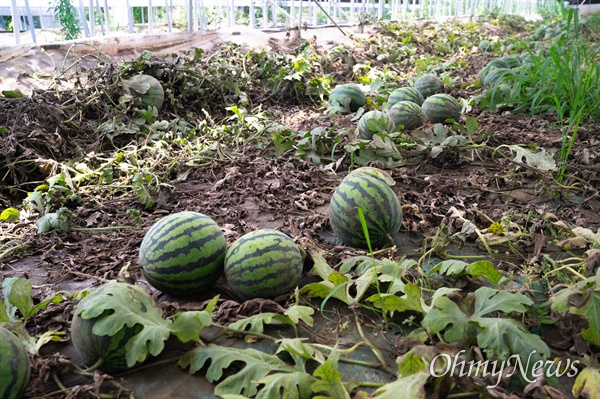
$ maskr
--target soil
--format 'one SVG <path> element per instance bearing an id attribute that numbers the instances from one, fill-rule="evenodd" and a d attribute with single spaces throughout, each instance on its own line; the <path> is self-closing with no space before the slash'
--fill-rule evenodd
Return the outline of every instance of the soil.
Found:
<path id="1" fill-rule="evenodd" d="M 162 187 L 154 205 L 148 210 L 137 197 L 116 192 L 111 196 L 66 204 L 76 216 L 68 230 L 36 234 L 35 213 L 26 214 L 18 223 L 0 222 L 0 272 L 2 277 L 27 277 L 34 287 L 35 303 L 61 290 L 76 292 L 117 278 L 144 283 L 137 265 L 138 251 L 145 232 L 161 216 L 188 209 L 209 215 L 221 226 L 229 244 L 243 234 L 262 227 L 282 230 L 303 247 L 320 247 L 330 265 L 367 252 L 339 245 L 330 229 L 327 213 L 331 195 L 348 170 L 348 158 L 329 168 L 302 160 L 289 151 L 277 157 L 272 148 L 248 147 L 231 160 L 194 163 L 175 160 L 170 170 L 171 182 Z M 445 148 L 436 158 L 426 149 L 405 149 L 406 166 L 386 168 L 396 182 L 394 189 L 403 206 L 402 245 L 383 253 L 387 258 L 420 257 L 433 238 L 443 235 L 448 241 L 434 259 L 449 255 L 473 254 L 488 255 L 498 269 L 510 276 L 519 292 L 533 292 L 532 282 L 524 282 L 522 276 L 537 277 L 543 273 L 539 261 L 542 252 L 558 259 L 574 255 L 583 257 L 583 249 L 573 248 L 571 253 L 556 245 L 562 236 L 559 221 L 596 232 L 600 226 L 599 169 L 600 142 L 595 124 L 582 125 L 567 164 L 566 177 L 559 185 L 550 174 L 516 159 L 506 146 L 518 144 L 555 153 L 560 150 L 562 137 L 554 116 L 504 112 L 492 113 L 474 108 L 462 117 L 476 117 L 479 125 L 473 139 L 497 150 Z M 0 208 L 20 207 L 28 192 L 57 172 L 61 161 L 99 157 L 105 148 L 101 138 L 79 132 L 63 122 L 74 114 L 61 107 L 70 90 L 80 84 L 72 78 L 108 64 L 138 57 L 143 49 L 159 56 L 199 47 L 210 53 L 224 42 L 234 40 L 252 47 L 267 47 L 273 52 L 288 53 L 304 40 L 292 32 L 260 33 L 237 29 L 230 31 L 100 39 L 88 43 L 72 42 L 38 46 L 27 45 L 0 50 L 0 90 L 22 90 L 25 99 L 0 99 L 0 126 L 8 127 L 8 133 L 0 134 L 1 165 Z M 47 346 L 35 360 L 32 384 L 27 397 L 64 397 L 53 381 L 52 372 L 60 375 L 73 398 L 107 384 L 98 373 L 95 381 L 73 375 L 67 364 L 80 360 L 67 341 L 74 300 L 68 299 L 36 315 L 27 327 L 33 335 L 50 330 L 66 333 L 66 342 Z M 198 376 L 191 376 L 166 362 L 118 377 L 141 398 L 188 397 L 189 392 L 201 392 L 211 398 L 213 386 Z M 166 313 L 199 308 L 218 292 L 222 296 L 213 317 L 221 324 L 266 310 L 281 312 L 287 299 L 240 302 L 221 279 L 215 289 L 189 301 L 170 298 L 150 288 Z M 292 131 L 308 131 L 317 127 L 356 126 L 351 114 L 326 117 L 322 106 L 270 104 L 269 113 Z M 580 355 L 589 349 L 578 334 L 582 327 L 566 321 L 544 330 L 545 340 L 556 353 Z M 482 233 L 503 219 L 534 234 L 493 246 L 494 254 L 488 254 L 476 231 L 465 229 L 467 219 Z M 339 327 L 352 313 L 332 304 L 328 311 L 339 319 L 322 319 L 317 330 L 305 331 L 304 335 L 331 344 L 340 339 Z M 323 51 L 342 42 L 350 46 L 353 39 L 334 28 L 301 33 Z M 381 334 L 377 344 L 391 361 L 412 347 L 393 330 Z M 458 81 L 470 82 L 485 61 L 474 61 L 469 68 L 453 72 Z M 554 397 L 570 397 L 571 381 L 562 381 Z M 461 88 L 447 91 L 457 97 L 470 98 L 477 89 Z M 214 341 L 229 346 L 246 346 L 243 340 L 220 337 Z M 171 358 L 190 348 L 169 343 Z M 358 27 L 345 27 L 359 38 L 377 34 L 374 30 L 358 33 Z M 495 397 L 514 397 L 499 388 L 486 393 Z M 368 333 L 377 336 L 377 322 L 365 321 Z M 162 386 L 156 376 L 178 382 L 176 386 Z M 354 331 L 349 331 L 346 344 L 357 342 Z M 456 282 L 466 289 L 482 282 Z M 364 374 L 366 370 L 351 369 L 345 375 Z M 139 223 L 126 210 L 139 211 Z M 389 382 L 384 374 L 369 381 Z M 599 264 L 588 264 L 590 276 Z M 304 272 L 313 266 L 309 255 Z M 51 81 L 65 68 L 58 82 Z M 207 330 L 205 339 L 216 332 Z M 463 380 L 465 389 L 474 388 Z M 77 58 L 77 65 L 67 68 Z"/>

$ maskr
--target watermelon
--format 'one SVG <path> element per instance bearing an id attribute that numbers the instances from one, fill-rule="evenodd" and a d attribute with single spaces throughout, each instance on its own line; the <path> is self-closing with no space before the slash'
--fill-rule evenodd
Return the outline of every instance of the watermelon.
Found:
<path id="1" fill-rule="evenodd" d="M 424 125 L 424 118 L 419 105 L 411 101 L 400 101 L 390 108 L 389 113 L 390 117 L 394 124 L 396 130 L 399 130 L 400 126 L 404 126 L 404 130 L 412 130 Z"/>
<path id="2" fill-rule="evenodd" d="M 489 87 L 497 84 L 503 81 L 506 77 L 515 75 L 513 71 L 509 69 L 503 68 L 494 68 L 486 74 L 482 84 L 485 87 Z"/>
<path id="3" fill-rule="evenodd" d="M 30 360 L 26 348 L 18 337 L 6 328 L 0 327 L 0 398 L 5 399 L 17 399 L 23 397 L 28 386 L 31 374 Z"/>
<path id="4" fill-rule="evenodd" d="M 201 213 L 185 211 L 172 214 L 161 219 L 152 226 L 143 238 L 139 252 L 139 263 L 142 267 L 143 275 L 152 286 L 165 293 L 176 296 L 188 296 L 202 292 L 212 285 L 222 276 L 225 256 L 227 248 L 226 240 L 218 225 L 209 217 Z"/>
<path id="5" fill-rule="evenodd" d="M 119 310 L 123 318 L 126 314 L 139 313 L 140 303 L 153 303 L 152 298 L 142 287 L 130 284 L 112 281 L 104 285 L 94 289 L 76 305 L 71 325 L 71 339 L 75 348 L 87 366 L 95 365 L 101 360 L 98 369 L 109 374 L 121 372 L 129 369 L 126 359 L 126 345 L 128 341 L 142 331 L 144 327 L 140 324 L 129 326 L 125 324 L 113 335 L 99 335 L 93 332 L 94 327 L 98 322 L 105 323 L 104 319 L 115 311 L 109 308 L 96 317 L 86 318 L 81 314 L 90 310 L 91 304 L 101 301 L 114 301 L 112 289 L 122 290 L 123 295 L 129 300 L 123 301 Z"/>
<path id="6" fill-rule="evenodd" d="M 438 77 L 432 74 L 424 74 L 416 80 L 413 87 L 417 90 L 422 94 L 423 98 L 426 98 L 441 91 L 443 84 L 442 80 Z"/>
<path id="7" fill-rule="evenodd" d="M 488 52 L 493 50 L 493 48 L 492 43 L 488 40 L 481 40 L 478 46 L 479 49 L 483 51 L 487 51 Z"/>
<path id="8" fill-rule="evenodd" d="M 388 98 L 388 108 L 390 108 L 395 104 L 401 101 L 411 101 L 421 106 L 424 100 L 423 96 L 418 90 L 413 87 L 401 87 L 391 92 Z"/>
<path id="9" fill-rule="evenodd" d="M 442 123 L 448 119 L 453 119 L 456 121 L 460 118 L 461 112 L 461 106 L 455 98 L 447 94 L 435 94 L 435 95 L 428 97 L 423 104 L 422 111 L 426 118 L 433 123 Z"/>
<path id="10" fill-rule="evenodd" d="M 500 60 L 504 61 L 511 69 L 517 68 L 521 66 L 522 65 L 522 61 L 520 57 L 516 56 L 505 56 L 500 59 Z"/>
<path id="11" fill-rule="evenodd" d="M 271 298 L 290 293 L 300 282 L 303 266 L 303 259 L 299 248 L 290 237 L 280 231 L 269 229 L 261 229 L 246 234 L 236 240 L 228 249 L 225 260 L 225 278 L 232 291 L 242 299 L 265 298 Z"/>
<path id="12" fill-rule="evenodd" d="M 331 92 L 329 98 L 329 104 L 343 107 L 346 111 L 355 112 L 366 104 L 366 96 L 358 85 L 349 83 L 351 84 L 344 84 L 336 86 Z"/>
<path id="13" fill-rule="evenodd" d="M 359 139 L 366 140 L 371 140 L 374 134 L 381 132 L 391 132 L 394 128 L 394 124 L 388 114 L 388 113 L 376 110 L 365 112 L 359 120 L 357 127 L 357 135 Z"/>
<path id="14" fill-rule="evenodd" d="M 329 219 L 333 231 L 342 242 L 349 246 L 359 248 L 368 248 L 368 243 L 366 239 L 358 212 L 358 208 L 362 209 L 369 235 L 369 239 L 372 248 L 378 248 L 393 244 L 393 238 L 398 232 L 402 223 L 402 211 L 399 199 L 385 180 L 368 172 L 352 173 L 345 177 L 332 195 L 329 211 Z"/>
<path id="15" fill-rule="evenodd" d="M 135 97 L 139 98 L 141 108 L 146 109 L 149 107 L 155 107 L 159 110 L 162 106 L 164 101 L 164 90 L 160 82 L 155 78 L 149 75 L 145 75 L 136 75 L 125 81 L 125 85 L 130 89 L 130 93 Z"/>

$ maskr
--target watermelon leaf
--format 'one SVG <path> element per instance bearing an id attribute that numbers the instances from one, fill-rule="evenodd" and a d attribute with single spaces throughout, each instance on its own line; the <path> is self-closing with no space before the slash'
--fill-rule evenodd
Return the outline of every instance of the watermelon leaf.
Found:
<path id="1" fill-rule="evenodd" d="M 581 398 L 598 399 L 600 396 L 600 369 L 591 367 L 587 367 L 578 374 L 576 379 L 572 388 L 572 392 L 573 396 L 577 398 Z"/>
<path id="2" fill-rule="evenodd" d="M 600 287 L 596 285 L 595 289 L 588 290 L 583 300 L 584 304 L 579 308 L 572 307 L 570 310 L 571 313 L 580 315 L 586 318 L 589 324 L 588 328 L 582 330 L 581 336 L 590 343 L 596 345 L 600 345 Z"/>
<path id="3" fill-rule="evenodd" d="M 179 361 L 179 365 L 184 368 L 189 367 L 189 371 L 192 375 L 203 368 L 206 362 L 211 361 L 205 375 L 208 381 L 213 383 L 222 379 L 225 370 L 229 368 L 233 363 L 241 362 L 245 365 L 238 371 L 228 376 L 217 384 L 215 388 L 215 394 L 220 396 L 225 395 L 237 395 L 241 394 L 250 397 L 256 395 L 258 391 L 259 380 L 274 372 L 291 372 L 295 371 L 276 356 L 258 351 L 252 348 L 242 349 L 230 347 L 223 347 L 212 344 L 205 347 L 198 347 L 186 353 Z"/>
<path id="4" fill-rule="evenodd" d="M 396 295 L 380 293 L 373 295 L 366 300 L 372 302 L 375 308 L 382 309 L 383 311 L 392 313 L 396 311 L 400 312 L 411 311 L 416 311 L 421 313 L 425 313 L 421 305 L 421 290 L 416 284 L 410 283 L 405 285 L 404 290 L 406 296 L 400 297 Z"/>
<path id="5" fill-rule="evenodd" d="M 299 338 L 290 339 L 288 338 L 284 338 L 279 341 L 280 345 L 276 352 L 277 355 L 282 352 L 286 352 L 291 356 L 295 363 L 296 369 L 305 371 L 306 363 L 309 360 L 313 360 L 321 364 L 325 362 L 325 358 L 322 352 L 319 351 L 312 346 L 303 342 L 303 339 Z"/>
<path id="6" fill-rule="evenodd" d="M 314 309 L 310 307 L 296 304 L 289 307 L 284 313 L 294 324 L 298 324 L 300 320 L 304 321 L 307 325 L 312 327 L 314 323 L 314 320 L 312 316 L 314 313 Z"/>
<path id="7" fill-rule="evenodd" d="M 288 316 L 270 312 L 266 312 L 264 313 L 260 313 L 231 323 L 228 327 L 230 330 L 247 331 L 251 333 L 255 333 L 262 334 L 264 331 L 264 324 L 287 324 L 291 325 L 294 324 Z"/>
<path id="8" fill-rule="evenodd" d="M 311 384 L 313 380 L 312 376 L 305 372 L 297 371 L 290 373 L 279 373 L 268 375 L 258 380 L 257 382 L 264 385 L 255 397 L 257 399 L 271 399 L 275 398 L 298 399 L 307 399 L 311 398 Z"/>
<path id="9" fill-rule="evenodd" d="M 127 364 L 130 368 L 138 362 L 143 362 L 149 353 L 154 356 L 159 354 L 164 347 L 164 342 L 169 338 L 173 321 L 162 318 L 162 313 L 148 293 L 142 287 L 129 284 L 124 288 L 121 283 L 110 281 L 94 294 L 83 299 L 87 302 L 76 312 L 84 319 L 100 318 L 94 324 L 93 333 L 99 336 L 113 336 L 125 327 L 132 327 L 137 324 L 143 326 L 142 330 L 130 339 L 125 346 L 127 353 Z"/>
<path id="10" fill-rule="evenodd" d="M 203 328 L 211 325 L 212 321 L 210 313 L 205 310 L 201 311 L 188 311 L 179 313 L 174 316 L 174 321 L 172 325 L 172 333 L 184 343 L 191 341 L 200 342 L 199 333 Z"/>
<path id="11" fill-rule="evenodd" d="M 406 398 L 417 399 L 426 398 L 425 385 L 430 376 L 429 371 L 427 369 L 405 376 L 400 376 L 396 381 L 383 385 L 375 391 L 374 396 L 378 399 L 389 399 Z"/>
<path id="12" fill-rule="evenodd" d="M 317 378 L 312 385 L 312 391 L 316 394 L 321 393 L 325 395 L 325 396 L 320 395 L 314 396 L 314 399 L 325 399 L 329 398 L 340 399 L 350 399 L 349 394 L 342 383 L 341 379 L 341 375 L 338 369 L 339 352 L 333 351 L 325 362 L 314 371 L 313 376 Z"/>
<path id="13" fill-rule="evenodd" d="M 0 221 L 4 221 L 12 223 L 15 223 L 19 221 L 20 215 L 20 211 L 14 208 L 7 208 L 0 213 Z"/>

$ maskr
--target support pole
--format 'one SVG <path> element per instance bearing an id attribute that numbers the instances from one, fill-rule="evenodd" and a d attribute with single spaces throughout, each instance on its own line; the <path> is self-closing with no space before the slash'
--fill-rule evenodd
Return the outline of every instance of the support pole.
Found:
<path id="1" fill-rule="evenodd" d="M 11 10 L 13 29 L 13 33 L 16 45 L 20 45 L 20 20 L 17 7 L 17 3 L 16 0 L 11 0 Z"/>

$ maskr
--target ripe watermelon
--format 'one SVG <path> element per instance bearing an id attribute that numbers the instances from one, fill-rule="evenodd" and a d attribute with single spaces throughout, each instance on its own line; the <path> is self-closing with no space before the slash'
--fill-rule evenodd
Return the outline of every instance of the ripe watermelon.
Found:
<path id="1" fill-rule="evenodd" d="M 0 398 L 5 399 L 17 399 L 23 397 L 28 386 L 31 374 L 30 361 L 28 353 L 25 347 L 19 338 L 10 331 L 0 326 Z"/>
<path id="2" fill-rule="evenodd" d="M 498 84 L 503 81 L 506 77 L 515 75 L 513 71 L 509 69 L 503 68 L 494 68 L 486 74 L 482 84 L 485 87 L 489 87 Z"/>
<path id="3" fill-rule="evenodd" d="M 145 235 L 139 251 L 139 261 L 144 276 L 152 286 L 159 290 L 174 296 L 186 296 L 196 294 L 205 290 L 217 281 L 223 273 L 224 260 L 227 247 L 226 240 L 218 225 L 209 217 L 203 214 L 195 212 L 179 212 L 165 217 L 156 222 Z"/>
<path id="4" fill-rule="evenodd" d="M 485 40 L 481 40 L 478 46 L 480 50 L 488 52 L 493 50 L 493 46 L 491 42 L 489 40 L 483 39 Z"/>
<path id="5" fill-rule="evenodd" d="M 99 322 L 104 323 L 104 318 L 110 315 L 114 310 L 106 310 L 97 317 L 87 318 L 81 313 L 90 311 L 91 304 L 100 301 L 114 301 L 114 289 L 119 290 L 127 300 L 122 302 L 120 312 L 124 315 L 128 314 L 139 313 L 140 303 L 153 303 L 153 299 L 142 287 L 130 284 L 113 281 L 94 289 L 76 305 L 71 325 L 71 338 L 75 348 L 87 366 L 95 365 L 102 358 L 102 362 L 98 368 L 107 373 L 118 373 L 128 369 L 126 358 L 126 345 L 128 341 L 142 331 L 144 327 L 140 323 L 130 326 L 126 324 L 112 336 L 95 334 L 93 330 L 95 325 Z"/>
<path id="6" fill-rule="evenodd" d="M 381 132 L 391 132 L 394 128 L 394 124 L 388 114 L 388 113 L 376 110 L 370 111 L 363 114 L 358 123 L 357 128 L 358 138 L 364 140 L 371 140 L 374 134 Z"/>
<path id="7" fill-rule="evenodd" d="M 364 234 L 357 208 L 361 208 L 365 219 L 372 248 L 379 248 L 393 243 L 393 238 L 398 232 L 402 223 L 402 211 L 399 199 L 384 179 L 379 178 L 371 173 L 356 172 L 346 176 L 332 195 L 329 211 L 330 224 L 335 234 L 347 245 L 358 248 L 368 248 L 367 240 Z"/>
<path id="8" fill-rule="evenodd" d="M 423 96 L 418 90 L 413 87 L 401 87 L 391 92 L 388 98 L 387 104 L 389 109 L 395 104 L 401 101 L 411 101 L 421 106 L 424 100 Z"/>
<path id="9" fill-rule="evenodd" d="M 133 96 L 140 99 L 140 107 L 145 110 L 149 107 L 155 107 L 159 110 L 162 106 L 164 101 L 164 90 L 160 82 L 155 78 L 149 75 L 136 75 L 125 81 L 126 86 L 130 88 Z"/>
<path id="10" fill-rule="evenodd" d="M 455 98 L 447 94 L 436 94 L 426 99 L 421 108 L 423 113 L 428 120 L 434 123 L 442 123 L 448 119 L 453 119 L 456 121 L 460 118 L 461 112 L 461 106 Z"/>
<path id="11" fill-rule="evenodd" d="M 394 124 L 396 130 L 399 130 L 401 124 L 404 128 L 404 130 L 412 130 L 424 125 L 424 118 L 419 105 L 411 101 L 400 101 L 390 108 L 389 113 L 390 117 Z"/>
<path id="12" fill-rule="evenodd" d="M 365 95 L 358 85 L 350 83 L 351 84 L 344 84 L 336 86 L 331 92 L 329 98 L 329 104 L 340 106 L 351 112 L 355 112 L 366 104 L 366 97 Z"/>
<path id="13" fill-rule="evenodd" d="M 520 67 L 522 65 L 522 61 L 520 57 L 516 56 L 505 56 L 500 59 L 504 62 L 510 66 L 508 67 L 512 69 Z"/>
<path id="14" fill-rule="evenodd" d="M 225 260 L 225 276 L 231 290 L 243 299 L 262 298 L 271 298 L 290 293 L 300 282 L 303 265 L 303 260 L 300 250 L 293 240 L 280 231 L 268 229 L 261 229 L 246 234 L 236 240 L 229 248 Z"/>
<path id="15" fill-rule="evenodd" d="M 441 91 L 443 84 L 442 80 L 438 77 L 432 74 L 424 74 L 416 80 L 414 84 L 414 88 L 420 92 L 424 98 L 426 98 Z"/>

